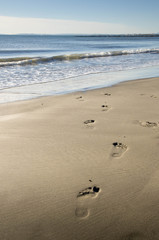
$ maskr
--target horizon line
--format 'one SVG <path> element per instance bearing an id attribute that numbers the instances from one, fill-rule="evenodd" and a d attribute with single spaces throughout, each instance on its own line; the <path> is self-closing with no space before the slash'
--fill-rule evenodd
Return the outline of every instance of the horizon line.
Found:
<path id="1" fill-rule="evenodd" d="M 58 34 L 54 33 L 50 34 L 44 33 L 14 33 L 16 34 L 8 33 L 0 33 L 0 36 L 12 35 L 13 36 L 17 35 L 22 36 L 28 35 L 29 37 L 29 35 L 46 36 L 81 36 L 86 37 L 84 36 L 92 37 L 109 36 L 149 36 L 147 37 L 152 36 L 159 36 L 159 33 L 124 33 L 118 34 L 120 33 L 114 34 L 104 34 L 100 33 L 102 34 L 96 33 L 98 34 L 94 33 L 95 34 L 90 33 L 86 34 L 80 33 L 76 34 L 78 33 L 60 33 Z"/>

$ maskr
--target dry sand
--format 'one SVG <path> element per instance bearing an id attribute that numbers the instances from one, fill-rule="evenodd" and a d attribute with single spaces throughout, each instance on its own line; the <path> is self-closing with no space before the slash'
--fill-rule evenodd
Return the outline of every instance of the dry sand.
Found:
<path id="1" fill-rule="evenodd" d="M 155 78 L 127 82 L 111 87 L 85 92 L 81 92 L 60 96 L 46 97 L 28 101 L 0 105 L 0 240 L 7 240 L 141 240 L 159 240 L 159 79 Z"/>

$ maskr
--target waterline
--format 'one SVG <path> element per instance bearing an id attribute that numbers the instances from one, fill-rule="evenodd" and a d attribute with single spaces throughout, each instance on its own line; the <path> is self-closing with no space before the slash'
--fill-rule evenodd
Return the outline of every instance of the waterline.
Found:
<path id="1" fill-rule="evenodd" d="M 153 67 L 145 68 L 114 72 L 90 74 L 82 76 L 74 77 L 67 78 L 60 81 L 55 81 L 22 86 L 3 89 L 0 90 L 0 103 L 4 103 L 18 101 L 25 100 L 42 97 L 43 96 L 49 96 L 54 95 L 65 94 L 78 91 L 85 91 L 98 88 L 107 87 L 126 81 L 139 79 L 155 77 L 159 77 L 159 69 L 157 65 Z"/>

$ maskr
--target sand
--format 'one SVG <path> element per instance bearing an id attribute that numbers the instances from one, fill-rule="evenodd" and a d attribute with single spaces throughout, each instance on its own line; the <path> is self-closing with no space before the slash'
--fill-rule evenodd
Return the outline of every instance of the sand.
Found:
<path id="1" fill-rule="evenodd" d="M 45 97 L 37 99 L 0 105 L 0 240 L 119 240 L 159 240 L 159 234 L 159 78 L 153 78 L 126 82 L 110 87 L 84 92 L 80 92 L 59 96 Z"/>

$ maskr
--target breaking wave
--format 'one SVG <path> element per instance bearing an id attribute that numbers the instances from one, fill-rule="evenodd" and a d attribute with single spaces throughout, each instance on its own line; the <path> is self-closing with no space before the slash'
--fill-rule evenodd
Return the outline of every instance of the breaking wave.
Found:
<path id="1" fill-rule="evenodd" d="M 106 52 L 88 53 L 76 54 L 64 55 L 60 55 L 49 57 L 26 57 L 8 58 L 1 58 L 0 61 L 0 67 L 4 67 L 8 66 L 19 65 L 25 66 L 26 65 L 34 65 L 42 63 L 48 63 L 52 61 L 69 61 L 85 59 L 94 58 L 109 57 L 134 54 L 144 54 L 148 53 L 153 54 L 157 54 L 159 53 L 159 49 L 139 49 L 133 50 L 135 49 L 131 50 L 114 51 Z"/>

